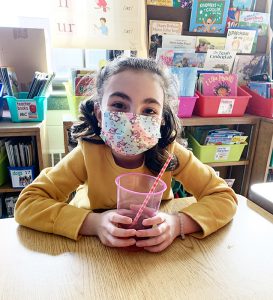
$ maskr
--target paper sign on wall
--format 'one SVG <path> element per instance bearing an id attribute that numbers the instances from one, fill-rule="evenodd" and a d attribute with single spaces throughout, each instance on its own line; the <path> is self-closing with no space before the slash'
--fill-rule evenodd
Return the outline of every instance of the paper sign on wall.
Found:
<path id="1" fill-rule="evenodd" d="M 218 109 L 218 114 L 231 114 L 233 110 L 235 99 L 221 99 Z"/>

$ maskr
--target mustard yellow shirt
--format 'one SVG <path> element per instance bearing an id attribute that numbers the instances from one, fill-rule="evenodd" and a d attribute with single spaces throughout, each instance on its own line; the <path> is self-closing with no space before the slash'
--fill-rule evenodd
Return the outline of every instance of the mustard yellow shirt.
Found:
<path id="1" fill-rule="evenodd" d="M 54 167 L 44 169 L 36 179 L 21 192 L 15 207 L 15 219 L 20 224 L 41 231 L 61 235 L 73 239 L 77 239 L 80 228 L 88 213 L 95 209 L 116 209 L 116 191 L 115 178 L 120 174 L 132 172 L 139 172 L 152 175 L 145 165 L 132 169 L 126 169 L 116 165 L 109 147 L 103 144 L 98 145 L 83 141 L 80 141 L 78 146 L 66 156 Z M 203 232 L 194 235 L 200 238 L 204 237 L 219 229 L 230 221 L 235 213 L 237 205 L 236 195 L 227 185 L 224 180 L 218 177 L 213 169 L 199 161 L 192 153 L 176 142 L 169 146 L 169 152 L 175 153 L 179 161 L 179 167 L 173 171 L 165 172 L 162 178 L 167 185 L 167 189 L 164 193 L 163 199 L 172 199 L 173 195 L 171 187 L 171 181 L 172 177 L 181 182 L 185 189 L 195 197 L 197 202 L 184 209 L 183 212 L 193 218 L 202 228 Z M 71 202 L 67 203 L 70 194 L 77 189 L 77 194 Z"/>

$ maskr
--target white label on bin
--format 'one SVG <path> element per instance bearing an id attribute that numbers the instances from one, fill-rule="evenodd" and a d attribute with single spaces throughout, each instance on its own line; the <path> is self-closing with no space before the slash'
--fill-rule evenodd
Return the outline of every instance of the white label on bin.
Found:
<path id="1" fill-rule="evenodd" d="M 17 101 L 16 104 L 17 105 L 18 117 L 19 120 L 25 120 L 36 119 L 38 118 L 37 111 L 37 106 L 36 101 Z"/>
<path id="2" fill-rule="evenodd" d="M 230 152 L 230 146 L 220 146 L 218 147 L 217 147 L 214 159 L 217 160 L 227 160 Z"/>
<path id="3" fill-rule="evenodd" d="M 14 170 L 10 170 L 10 173 L 12 181 L 12 186 L 15 187 L 24 187 L 26 186 L 33 181 L 33 176 L 32 169 L 26 169 L 24 170 L 16 169 Z"/>
<path id="4" fill-rule="evenodd" d="M 218 114 L 230 114 L 232 113 L 235 100 L 236 99 L 221 99 L 218 109 Z"/>

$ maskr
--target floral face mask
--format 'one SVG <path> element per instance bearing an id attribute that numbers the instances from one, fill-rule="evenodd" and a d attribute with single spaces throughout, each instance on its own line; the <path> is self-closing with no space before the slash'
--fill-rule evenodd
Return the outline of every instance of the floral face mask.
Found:
<path id="1" fill-rule="evenodd" d="M 124 155 L 136 155 L 142 153 L 156 145 L 158 143 L 158 139 L 161 137 L 160 130 L 161 122 L 161 118 L 157 116 L 148 116 L 140 115 L 132 113 L 118 112 L 114 112 L 104 111 L 102 118 L 102 128 L 100 136 L 107 145 L 113 150 L 117 153 Z"/>

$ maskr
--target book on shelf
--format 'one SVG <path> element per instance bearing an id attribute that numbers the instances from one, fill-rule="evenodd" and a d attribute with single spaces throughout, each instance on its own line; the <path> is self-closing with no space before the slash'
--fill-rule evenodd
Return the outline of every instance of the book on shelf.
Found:
<path id="1" fill-rule="evenodd" d="M 234 61 L 236 56 L 236 52 L 235 51 L 225 50 L 208 50 L 205 60 L 204 64 L 204 68 L 207 69 L 212 69 L 216 68 L 218 69 L 222 69 L 226 72 L 230 73 L 232 69 Z"/>
<path id="2" fill-rule="evenodd" d="M 195 48 L 196 52 L 206 52 L 210 49 L 219 49 L 221 50 L 225 49 L 225 45 L 226 39 L 225 37 L 213 37 L 201 36 L 197 36 L 196 39 L 196 43 Z"/>
<path id="3" fill-rule="evenodd" d="M 193 0 L 192 10 L 190 20 L 189 32 L 193 32 L 216 33 L 224 33 L 225 31 L 226 24 L 230 2 L 230 0 Z"/>
<path id="4" fill-rule="evenodd" d="M 226 24 L 226 28 L 236 28 L 238 26 L 240 15 L 240 10 L 236 7 L 229 7 L 227 20 Z"/>
<path id="5" fill-rule="evenodd" d="M 197 68 L 191 67 L 185 67 L 181 68 L 175 67 L 171 67 L 171 72 L 176 75 L 177 78 L 179 83 L 179 96 L 194 96 L 196 79 L 197 79 Z"/>
<path id="6" fill-rule="evenodd" d="M 238 29 L 228 29 L 225 47 L 226 50 L 229 50 L 236 51 L 236 53 L 242 53 L 247 54 L 252 53 L 252 50 L 253 44 L 255 40 L 256 34 L 256 30 L 250 30 L 240 29 L 236 28 Z"/>
<path id="7" fill-rule="evenodd" d="M 245 85 L 250 81 L 250 77 L 254 75 L 258 75 L 266 73 L 269 74 L 269 56 L 267 55 L 259 55 L 255 54 L 257 55 L 236 55 L 233 67 L 232 72 L 233 73 L 238 75 L 238 84 L 241 85 Z"/>
<path id="8" fill-rule="evenodd" d="M 204 73 L 206 74 L 202 74 L 202 93 L 207 96 L 237 96 L 238 76 L 235 74 L 212 74 Z"/>
<path id="9" fill-rule="evenodd" d="M 196 42 L 196 38 L 195 36 L 175 35 L 163 35 L 162 38 L 162 48 L 176 49 L 180 50 L 187 49 L 195 49 Z"/>
<path id="10" fill-rule="evenodd" d="M 163 6 L 172 7 L 173 5 L 173 0 L 147 0 L 147 5 Z"/>
<path id="11" fill-rule="evenodd" d="M 73 69 L 72 68 L 71 73 L 72 91 L 74 96 L 91 96 L 93 93 L 93 91 L 95 83 L 96 70 L 88 69 Z"/>
<path id="12" fill-rule="evenodd" d="M 260 0 L 234 0 L 232 1 L 233 3 L 233 8 L 235 8 L 241 11 L 253 11 L 255 6 L 255 2 Z"/>
<path id="13" fill-rule="evenodd" d="M 36 71 L 33 78 L 27 95 L 27 99 L 31 99 L 35 97 L 36 96 L 46 96 L 48 89 L 52 83 L 53 80 L 55 76 L 55 74 L 54 72 L 50 74 L 37 71 Z"/>
<path id="14" fill-rule="evenodd" d="M 270 20 L 270 15 L 267 13 L 256 12 L 248 11 L 241 11 L 238 26 L 239 26 L 249 27 L 249 29 L 256 29 L 257 31 L 258 36 L 263 36 L 267 35 L 268 31 L 268 28 Z"/>
<path id="15" fill-rule="evenodd" d="M 255 92 L 261 96 L 265 98 L 270 98 L 270 94 L 271 82 L 264 82 L 250 81 L 248 84 L 248 86 L 251 90 Z"/>
<path id="16" fill-rule="evenodd" d="M 19 90 L 17 76 L 15 71 L 14 68 L 10 67 L 0 67 L 0 80 L 4 86 L 3 93 L 5 95 L 13 96 L 17 97 Z"/>
<path id="17" fill-rule="evenodd" d="M 162 47 L 162 37 L 164 34 L 171 35 L 180 35 L 182 34 L 183 26 L 183 22 L 170 21 L 154 20 L 150 20 L 149 25 L 149 57 L 155 58 L 157 49 L 158 48 Z"/>
<path id="18" fill-rule="evenodd" d="M 158 48 L 157 51 L 156 57 L 156 61 L 157 61 L 164 64 L 168 66 L 172 66 L 174 53 L 175 50 L 173 49 Z"/>
<path id="19" fill-rule="evenodd" d="M 206 53 L 192 53 L 178 52 L 174 52 L 173 61 L 172 65 L 176 67 L 196 67 L 200 68 L 204 67 L 204 63 L 206 55 Z"/>

